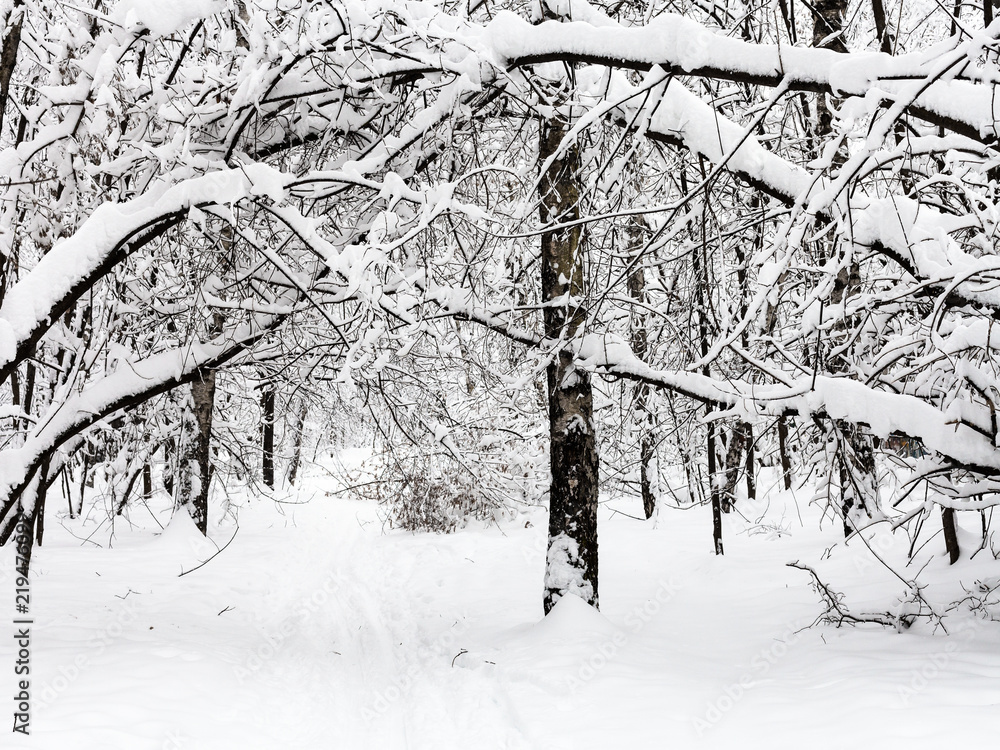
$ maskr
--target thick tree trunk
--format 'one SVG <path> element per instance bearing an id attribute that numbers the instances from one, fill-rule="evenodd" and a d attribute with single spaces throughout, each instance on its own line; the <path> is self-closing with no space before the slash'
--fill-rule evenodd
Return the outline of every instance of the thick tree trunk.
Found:
<path id="1" fill-rule="evenodd" d="M 749 427 L 746 423 L 739 421 L 733 427 L 727 449 L 725 461 L 725 483 L 721 495 L 721 507 L 723 512 L 731 512 L 736 502 L 736 490 L 741 470 L 745 468 L 744 455 L 748 441 L 747 439 Z"/>
<path id="2" fill-rule="evenodd" d="M 872 0 L 872 7 L 874 19 L 876 27 L 876 35 L 879 42 L 880 51 L 887 54 L 892 54 L 895 44 L 894 37 L 889 30 L 887 23 L 887 18 L 883 0 Z"/>
<path id="3" fill-rule="evenodd" d="M 4 121 L 6 107 L 9 97 L 10 82 L 16 65 L 18 50 L 20 43 L 23 17 L 22 10 L 24 4 L 23 0 L 14 0 L 12 8 L 4 17 L 2 23 L 6 30 L 2 42 L 2 51 L 0 51 L 0 129 Z"/>
<path id="4" fill-rule="evenodd" d="M 847 8 L 847 0 L 815 0 L 810 7 L 813 17 L 813 46 L 820 47 L 843 53 L 848 52 L 843 36 L 843 23 Z M 816 102 L 816 123 L 815 127 L 816 143 L 825 143 L 825 137 L 833 132 L 833 118 L 825 94 L 819 93 Z"/>
<path id="5" fill-rule="evenodd" d="M 598 606 L 598 541 L 597 536 L 598 464 L 590 374 L 576 368 L 570 353 L 560 352 L 547 369 L 551 475 L 548 544 L 543 606 L 546 615 L 563 595 L 575 594 L 594 606 Z M 581 231 L 578 226 L 543 233 L 541 240 L 541 271 L 542 299 L 549 304 L 544 311 L 545 330 L 548 337 L 570 339 L 582 329 L 585 317 L 582 301 L 584 286 Z M 542 174 L 540 183 L 541 221 L 546 225 L 579 219 L 579 147 L 572 143 Z M 539 157 L 542 163 L 557 153 L 568 128 L 564 119 L 543 120 L 540 126 Z"/>
<path id="6" fill-rule="evenodd" d="M 262 481 L 268 487 L 273 489 L 275 485 L 274 475 L 275 433 L 275 387 L 273 383 L 268 383 L 263 386 L 261 397 L 262 421 Z"/>

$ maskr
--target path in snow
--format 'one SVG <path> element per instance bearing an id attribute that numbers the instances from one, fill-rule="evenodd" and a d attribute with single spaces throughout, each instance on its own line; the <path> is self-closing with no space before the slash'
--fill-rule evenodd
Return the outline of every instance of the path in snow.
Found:
<path id="1" fill-rule="evenodd" d="M 878 629 L 803 628 L 815 619 L 820 605 L 804 573 L 784 566 L 793 558 L 816 562 L 823 547 L 836 543 L 836 525 L 800 527 L 787 495 L 772 496 L 768 519 L 792 532 L 771 539 L 762 526 L 727 516 L 727 555 L 712 556 L 706 509 L 665 512 L 655 526 L 603 510 L 601 532 L 602 612 L 570 599 L 541 621 L 541 588 L 545 519 L 540 512 L 491 530 L 471 529 L 449 536 L 384 533 L 373 507 L 319 494 L 309 504 L 274 508 L 270 501 L 256 501 L 240 512 L 240 530 L 226 551 L 199 570 L 177 577 L 216 550 L 188 524 L 172 524 L 161 535 L 120 525 L 111 550 L 76 540 L 94 527 L 52 519 L 46 546 L 38 551 L 32 589 L 33 735 L 2 746 L 51 749 L 394 748 L 702 748 L 831 746 L 856 743 L 909 749 L 993 739 L 1000 728 L 1000 635 L 996 624 L 955 616 L 948 639 L 918 628 L 899 634 Z M 821 570 L 853 595 L 848 604 L 890 606 L 899 585 L 856 544 L 837 548 Z M 925 573 L 932 582 L 958 576 L 968 583 L 996 571 L 997 562 L 979 557 L 950 570 L 937 558 Z M 226 543 L 235 528 L 227 522 L 213 532 L 218 543 Z M 0 664 L 13 664 L 10 638 L 0 644 Z M 889 545 L 879 550 L 890 562 L 903 553 Z M 13 559 L 4 549 L 3 572 L 8 581 Z M 108 543 L 103 529 L 92 538 Z"/>

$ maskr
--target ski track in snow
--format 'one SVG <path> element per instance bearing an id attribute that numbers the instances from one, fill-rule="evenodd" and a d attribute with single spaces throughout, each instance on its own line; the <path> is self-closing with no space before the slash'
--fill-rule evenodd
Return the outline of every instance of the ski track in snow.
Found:
<path id="1" fill-rule="evenodd" d="M 790 494 L 771 493 L 769 518 L 789 532 L 770 540 L 763 526 L 727 516 L 727 556 L 712 556 L 708 510 L 664 511 L 655 525 L 610 514 L 604 507 L 601 534 L 601 614 L 572 598 L 561 601 L 550 617 L 540 620 L 545 517 L 540 511 L 497 529 L 468 529 L 450 536 L 383 532 L 374 507 L 322 495 L 304 506 L 254 501 L 240 512 L 240 532 L 227 550 L 202 568 L 178 578 L 214 552 L 216 544 L 200 539 L 191 523 L 173 523 L 160 535 L 119 522 L 111 550 L 76 541 L 97 525 L 52 517 L 46 545 L 37 551 L 32 584 L 32 737 L 5 740 L 2 747 L 54 749 L 267 748 L 499 748 L 509 749 L 802 747 L 861 743 L 882 748 L 914 748 L 987 740 L 1000 728 L 1000 636 L 996 623 L 955 616 L 948 639 L 918 627 L 901 634 L 868 628 L 807 628 L 821 609 L 804 573 L 783 565 L 796 558 L 811 562 L 836 539 L 836 524 L 819 529 L 809 508 L 800 528 Z M 838 546 L 824 568 L 855 610 L 887 606 L 899 586 L 856 545 Z M 959 575 L 967 584 L 996 568 L 978 558 L 951 569 L 932 561 L 925 574 L 932 584 Z M 235 527 L 227 521 L 212 532 L 221 546 Z M 13 664 L 10 638 L 0 644 L 0 664 Z M 5 547 L 2 574 L 9 581 L 14 559 Z M 879 550 L 890 559 L 905 552 L 904 544 Z M 107 545 L 104 528 L 93 537 Z"/>

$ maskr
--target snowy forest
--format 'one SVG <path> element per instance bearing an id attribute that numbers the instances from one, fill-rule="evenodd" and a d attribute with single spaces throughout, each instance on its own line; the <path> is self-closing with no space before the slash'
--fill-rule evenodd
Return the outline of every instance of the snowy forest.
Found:
<path id="1" fill-rule="evenodd" d="M 0 75 L 0 560 L 13 636 L 1 649 L 16 748 L 545 748 L 799 746 L 833 741 L 916 748 L 995 739 L 1000 721 L 1000 450 L 997 408 L 1000 401 L 1000 24 L 991 0 L 300 0 L 4 0 Z"/>

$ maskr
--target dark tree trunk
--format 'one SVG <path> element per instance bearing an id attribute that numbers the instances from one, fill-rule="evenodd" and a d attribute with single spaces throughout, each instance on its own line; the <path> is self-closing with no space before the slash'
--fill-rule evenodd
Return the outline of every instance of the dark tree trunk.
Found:
<path id="1" fill-rule="evenodd" d="M 640 439 L 640 486 L 643 504 L 643 511 L 646 519 L 651 518 L 655 512 L 657 503 L 656 495 L 653 489 L 653 479 L 652 475 L 655 470 L 654 460 L 655 450 L 653 439 L 650 434 L 646 433 Z"/>
<path id="2" fill-rule="evenodd" d="M 695 248 L 691 255 L 694 288 L 694 303 L 693 310 L 701 355 L 704 362 L 700 373 L 706 377 L 711 377 L 711 369 L 707 357 L 710 347 L 709 292 L 708 253 L 708 243 L 705 212 L 707 208 L 703 206 L 700 213 L 700 248 Z M 706 444 L 709 480 L 709 489 L 713 523 L 713 539 L 715 554 L 720 555 L 724 554 L 722 517 L 722 500 L 719 483 L 716 446 L 715 422 L 709 421 L 706 426 Z M 683 169 L 680 173 L 681 190 L 684 194 L 688 193 L 686 173 Z M 710 402 L 706 404 L 706 413 L 711 414 L 716 406 Z M 707 207 L 709 196 L 706 189 L 705 201 Z M 703 179 L 705 176 L 704 163 L 701 167 Z"/>
<path id="3" fill-rule="evenodd" d="M 44 518 L 46 501 L 50 484 L 48 475 L 49 465 L 49 461 L 45 461 L 39 471 L 40 476 L 33 515 L 34 521 L 34 534 L 35 544 L 40 547 L 42 546 L 44 533 Z"/>
<path id="4" fill-rule="evenodd" d="M 26 415 L 32 414 L 34 391 L 35 391 L 36 367 L 33 362 L 29 361 L 26 366 L 26 375 L 24 391 L 22 400 L 23 404 L 23 410 Z M 26 431 L 30 429 L 30 423 L 26 421 L 25 426 Z"/>
<path id="5" fill-rule="evenodd" d="M 872 6 L 874 19 L 876 27 L 876 33 L 879 44 L 880 51 L 887 54 L 892 54 L 895 44 L 894 38 L 888 28 L 886 13 L 883 0 L 872 0 Z"/>
<path id="6" fill-rule="evenodd" d="M 575 594 L 594 606 L 598 606 L 598 540 L 597 536 L 598 464 L 590 374 L 575 367 L 572 356 L 567 352 L 559 352 L 547 369 L 551 478 L 547 558 L 543 604 L 546 615 L 563 595 Z M 541 280 L 543 301 L 561 300 L 561 304 L 545 307 L 544 317 L 546 336 L 570 340 L 582 329 L 586 313 L 582 306 L 584 290 L 583 259 L 580 227 L 543 232 L 541 239 Z M 541 220 L 544 225 L 571 221 L 580 217 L 579 146 L 572 144 L 545 169 L 540 181 Z M 568 128 L 567 123 L 559 119 L 542 120 L 539 136 L 539 160 L 543 162 L 557 153 Z"/>
<path id="7" fill-rule="evenodd" d="M 16 64 L 22 29 L 22 9 L 24 4 L 23 0 L 14 0 L 12 9 L 3 19 L 3 24 L 6 30 L 2 43 L 2 52 L 0 52 L 0 129 L 3 126 L 6 106 L 9 98 L 9 91 L 10 83 Z"/>
<path id="8" fill-rule="evenodd" d="M 85 494 L 90 467 L 90 455 L 86 443 L 83 452 L 83 459 L 81 468 L 81 472 L 79 494 L 79 512 L 81 516 L 85 498 Z"/>
<path id="9" fill-rule="evenodd" d="M 843 22 L 847 7 L 847 0 L 814 0 L 811 6 L 813 17 L 813 46 L 829 49 L 837 52 L 846 53 L 847 49 L 843 36 Z M 833 118 L 825 96 L 822 92 L 817 98 L 816 125 L 817 143 L 823 142 L 823 136 L 833 132 Z"/>
<path id="10" fill-rule="evenodd" d="M 275 406 L 275 386 L 269 383 L 264 385 L 261 396 L 262 420 L 262 479 L 264 484 L 271 489 L 275 487 L 274 475 L 274 468 Z"/>
<path id="11" fill-rule="evenodd" d="M 722 510 L 721 494 L 716 481 L 717 468 L 716 456 L 715 422 L 708 422 L 707 427 L 708 470 L 710 479 L 710 491 L 713 526 L 713 539 L 715 555 L 724 555 L 723 539 Z"/>
<path id="12" fill-rule="evenodd" d="M 172 458 L 175 454 L 177 445 L 175 439 L 171 437 L 166 440 L 163 445 L 164 455 L 164 459 L 166 468 L 162 475 L 162 481 L 164 489 L 168 495 L 173 496 L 174 486 L 174 474 L 170 469 L 170 463 Z"/>
<path id="13" fill-rule="evenodd" d="M 755 475 L 755 456 L 752 424 L 740 421 L 734 427 L 734 437 L 740 440 L 740 449 L 745 452 L 745 469 L 748 500 L 756 498 Z M 748 291 L 748 263 L 742 243 L 736 243 L 735 248 L 736 273 L 739 292 L 738 312 L 740 321 L 747 319 L 749 305 L 747 297 Z M 735 487 L 739 471 L 737 467 L 739 460 L 738 456 L 732 456 L 736 463 L 727 460 L 727 486 L 731 477 L 733 484 L 728 493 L 732 503 L 735 502 Z M 762 218 L 755 228 L 752 249 L 755 255 L 764 247 L 764 224 Z M 744 351 L 749 351 L 750 339 L 748 327 L 745 326 L 740 337 L 740 345 Z M 755 191 L 751 197 L 751 210 L 757 215 L 761 207 L 760 195 Z M 734 446 L 729 447 L 732 454 Z"/>
<path id="14" fill-rule="evenodd" d="M 957 562 L 960 556 L 960 551 L 955 518 L 955 510 L 952 508 L 942 508 L 941 514 L 946 550 L 949 555 L 951 565 Z"/>
<path id="15" fill-rule="evenodd" d="M 62 489 L 67 502 L 69 517 L 72 520 L 77 518 L 73 503 L 72 492 L 70 481 L 70 470 L 68 465 L 65 465 L 62 472 Z"/>
<path id="16" fill-rule="evenodd" d="M 786 419 L 782 415 L 777 422 L 777 428 L 779 447 L 779 454 L 783 480 L 783 486 L 786 491 L 791 489 L 792 484 L 791 469 L 791 464 L 788 452 L 788 432 Z"/>
<path id="17" fill-rule="evenodd" d="M 142 469 L 140 468 L 134 472 L 127 483 L 117 508 L 116 515 L 121 516 L 125 509 L 130 498 L 136 482 L 142 473 Z"/>

